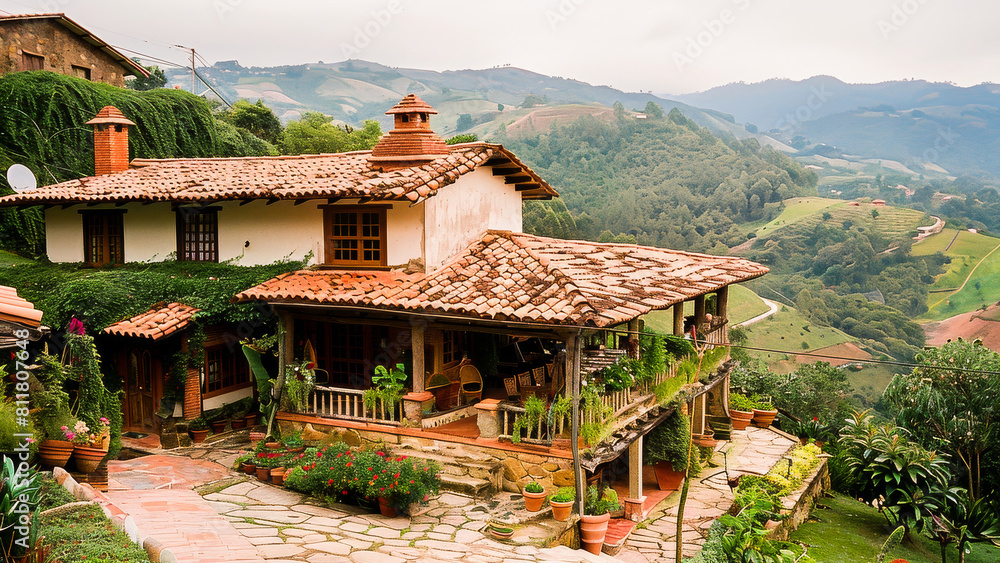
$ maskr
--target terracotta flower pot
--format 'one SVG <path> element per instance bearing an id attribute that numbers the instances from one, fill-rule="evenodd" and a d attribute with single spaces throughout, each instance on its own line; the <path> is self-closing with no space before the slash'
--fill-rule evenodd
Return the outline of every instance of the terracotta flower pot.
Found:
<path id="1" fill-rule="evenodd" d="M 526 510 L 530 512 L 537 512 L 541 510 L 544 501 L 547 495 L 544 491 L 540 493 L 534 493 L 526 491 L 522 491 L 522 495 L 524 498 Z"/>
<path id="2" fill-rule="evenodd" d="M 242 464 L 242 470 L 247 474 L 251 475 L 255 474 L 256 468 L 255 463 L 251 462 L 246 462 Z"/>
<path id="3" fill-rule="evenodd" d="M 260 481 L 267 482 L 270 480 L 270 469 L 272 468 L 267 467 L 263 467 L 257 466 L 256 471 L 257 477 Z"/>
<path id="4" fill-rule="evenodd" d="M 549 502 L 552 509 L 554 519 L 558 521 L 567 521 L 572 513 L 572 508 L 575 501 L 560 502 L 549 499 Z"/>
<path id="5" fill-rule="evenodd" d="M 713 438 L 713 434 L 693 434 L 692 437 L 692 441 L 695 446 L 702 447 L 715 447 L 718 441 Z"/>
<path id="6" fill-rule="evenodd" d="M 489 529 L 490 533 L 494 538 L 502 540 L 506 540 L 511 538 L 514 532 L 513 528 L 507 527 L 497 527 L 491 526 Z"/>
<path id="7" fill-rule="evenodd" d="M 580 532 L 581 542 L 586 550 L 593 554 L 600 555 L 603 546 L 610 518 L 610 513 L 606 513 L 598 516 L 582 515 L 580 523 Z"/>
<path id="8" fill-rule="evenodd" d="M 74 446 L 71 441 L 59 440 L 44 440 L 39 443 L 38 452 L 42 463 L 48 466 L 55 467 L 64 467 L 70 458 L 74 450 Z"/>
<path id="9" fill-rule="evenodd" d="M 742 411 L 730 409 L 729 412 L 733 430 L 745 430 L 751 422 L 753 418 L 753 411 Z"/>
<path id="10" fill-rule="evenodd" d="M 94 472 L 107 453 L 104 449 L 78 445 L 74 447 L 73 456 L 75 458 L 77 467 L 80 472 L 89 474 Z"/>
<path id="11" fill-rule="evenodd" d="M 241 429 L 247 427 L 247 422 L 245 418 L 235 418 L 229 421 L 232 429 Z"/>
<path id="12" fill-rule="evenodd" d="M 778 410 L 767 410 L 753 409 L 753 421 L 754 425 L 763 428 L 767 428 L 770 426 L 777 414 Z"/>
<path id="13" fill-rule="evenodd" d="M 282 485 L 284 477 L 285 472 L 285 468 L 281 467 L 276 468 L 272 468 L 270 472 L 271 477 L 273 484 L 278 485 Z"/>
<path id="14" fill-rule="evenodd" d="M 396 508 L 392 506 L 389 499 L 383 497 L 379 497 L 378 501 L 380 513 L 385 517 L 394 518 L 397 516 L 398 512 Z"/>
<path id="15" fill-rule="evenodd" d="M 250 413 L 246 414 L 244 418 L 246 425 L 251 426 L 255 426 L 258 422 L 260 414 L 255 412 L 256 413 Z"/>
<path id="16" fill-rule="evenodd" d="M 214 434 L 218 434 L 224 432 L 227 425 L 229 421 L 227 420 L 220 420 L 216 421 L 209 422 L 211 429 Z"/>
<path id="17" fill-rule="evenodd" d="M 659 461 L 653 467 L 659 489 L 662 491 L 671 491 L 679 489 L 683 482 L 684 476 L 684 471 L 675 471 L 671 462 L 663 461 Z"/>
<path id="18" fill-rule="evenodd" d="M 198 444 L 204 442 L 206 438 L 208 433 L 208 429 L 199 430 L 195 430 L 191 429 L 193 430 L 189 430 L 193 443 Z"/>
<path id="19" fill-rule="evenodd" d="M 265 446 L 267 449 L 276 450 L 281 448 L 282 444 L 279 442 L 267 442 L 266 441 Z"/>

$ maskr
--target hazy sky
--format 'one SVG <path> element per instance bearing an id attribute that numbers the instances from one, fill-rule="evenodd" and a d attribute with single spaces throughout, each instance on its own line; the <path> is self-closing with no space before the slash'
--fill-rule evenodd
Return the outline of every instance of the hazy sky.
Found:
<path id="1" fill-rule="evenodd" d="M 736 81 L 755 82 L 775 77 L 798 79 L 825 73 L 849 82 L 873 82 L 912 78 L 953 82 L 964 86 L 1000 80 L 1000 3 L 984 0 L 699 0 L 527 0 L 484 2 L 448 0 L 282 0 L 0 0 L 0 10 L 15 13 L 63 12 L 111 44 L 178 63 L 186 63 L 187 55 L 173 44 L 194 47 L 207 62 L 236 59 L 245 66 L 265 66 L 360 58 L 392 66 L 444 70 L 490 67 L 507 64 L 550 75 L 609 85 L 622 90 L 685 94 Z"/>

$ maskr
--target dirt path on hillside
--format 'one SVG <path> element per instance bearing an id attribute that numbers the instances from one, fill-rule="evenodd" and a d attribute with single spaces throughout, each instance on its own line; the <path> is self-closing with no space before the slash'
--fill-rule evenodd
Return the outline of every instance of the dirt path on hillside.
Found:
<path id="1" fill-rule="evenodd" d="M 779 304 L 766 298 L 760 297 L 765 304 L 769 307 L 769 311 L 743 322 L 735 325 L 737 327 L 745 327 L 761 321 L 777 313 L 779 309 Z"/>
<path id="2" fill-rule="evenodd" d="M 995 252 L 1000 248 L 1000 243 L 996 247 L 987 254 L 973 267 L 960 287 L 945 296 L 937 302 L 928 306 L 931 309 L 943 302 L 948 298 L 964 289 L 970 279 L 981 264 Z"/>
<path id="3" fill-rule="evenodd" d="M 1000 351 L 1000 323 L 989 318 L 1000 318 L 1000 307 L 993 305 L 985 311 L 977 311 L 957 315 L 939 322 L 928 323 L 923 326 L 927 339 L 927 345 L 939 346 L 951 340 L 962 338 L 968 340 L 981 339 L 986 347 L 995 351 Z"/>

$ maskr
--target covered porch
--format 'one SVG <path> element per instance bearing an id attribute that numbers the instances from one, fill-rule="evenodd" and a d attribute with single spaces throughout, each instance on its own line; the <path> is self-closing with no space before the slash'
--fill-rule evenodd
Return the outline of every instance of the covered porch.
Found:
<path id="1" fill-rule="evenodd" d="M 239 294 L 242 301 L 267 301 L 278 313 L 284 337 L 280 342 L 280 361 L 284 366 L 312 358 L 319 374 L 306 403 L 280 414 L 278 420 L 399 436 L 400 443 L 410 438 L 476 445 L 499 452 L 487 455 L 504 466 L 497 487 L 518 490 L 531 479 L 543 483 L 550 493 L 557 486 L 575 485 L 580 498 L 586 480 L 600 474 L 599 464 L 628 458 L 629 499 L 642 505 L 642 436 L 665 415 L 664 403 L 687 384 L 694 432 L 701 434 L 711 413 L 724 416 L 727 379 L 723 373 L 709 386 L 688 381 L 671 362 L 642 381 L 595 395 L 585 388 L 590 373 L 626 359 L 641 362 L 642 314 L 672 308 L 675 336 L 688 335 L 702 348 L 726 344 L 728 285 L 765 274 L 767 268 L 742 259 L 691 254 L 636 246 L 558 240 L 492 230 L 441 269 L 430 273 L 302 271 L 284 275 Z M 363 400 L 377 368 L 404 364 L 406 392 L 399 404 Z M 558 417 L 551 414 L 557 404 L 563 409 Z M 694 314 L 685 316 L 685 302 Z"/>

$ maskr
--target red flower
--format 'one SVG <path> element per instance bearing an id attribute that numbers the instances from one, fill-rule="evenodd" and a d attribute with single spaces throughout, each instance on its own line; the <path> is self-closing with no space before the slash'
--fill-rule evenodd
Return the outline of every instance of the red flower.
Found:
<path id="1" fill-rule="evenodd" d="M 346 489 L 342 491 L 343 496 L 348 494 L 348 492 Z"/>
<path id="2" fill-rule="evenodd" d="M 316 362 L 310 362 L 306 365 L 306 369 L 314 369 L 316 364 L 314 363 Z"/>
<path id="3" fill-rule="evenodd" d="M 815 416 L 811 419 L 814 421 L 818 421 L 818 417 Z"/>
<path id="4" fill-rule="evenodd" d="M 346 467 L 350 467 L 352 466 L 352 462 L 347 462 L 346 465 Z"/>
<path id="5" fill-rule="evenodd" d="M 321 458 L 322 456 L 322 452 L 318 452 L 317 454 L 318 455 L 316 456 Z"/>
<path id="6" fill-rule="evenodd" d="M 410 484 L 414 484 L 414 480 L 411 479 L 410 482 Z"/>

